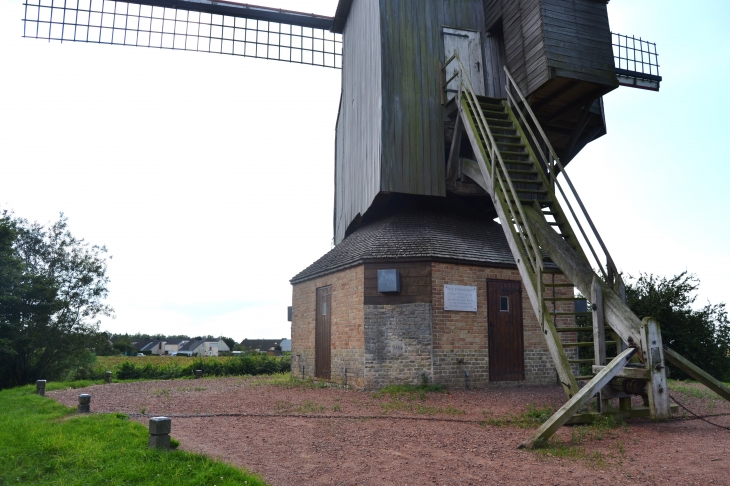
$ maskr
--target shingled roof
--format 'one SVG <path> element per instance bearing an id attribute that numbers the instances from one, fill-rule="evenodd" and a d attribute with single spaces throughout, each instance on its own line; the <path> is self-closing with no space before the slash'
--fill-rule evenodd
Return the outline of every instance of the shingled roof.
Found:
<path id="1" fill-rule="evenodd" d="M 328 253 L 291 279 L 292 285 L 366 262 L 393 259 L 428 259 L 436 261 L 454 261 L 517 268 L 500 224 L 483 218 L 461 214 L 451 211 L 417 210 L 396 214 L 359 228 Z"/>

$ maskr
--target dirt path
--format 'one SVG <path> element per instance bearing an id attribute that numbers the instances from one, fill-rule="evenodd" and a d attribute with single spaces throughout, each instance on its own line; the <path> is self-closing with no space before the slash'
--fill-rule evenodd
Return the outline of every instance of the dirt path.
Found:
<path id="1" fill-rule="evenodd" d="M 186 450 L 204 453 L 261 474 L 271 485 L 467 484 L 578 485 L 608 481 L 624 484 L 709 484 L 730 485 L 730 433 L 697 420 L 661 423 L 639 420 L 613 427 L 563 427 L 549 448 L 536 452 L 515 449 L 535 428 L 515 426 L 543 408 L 560 406 L 565 398 L 558 387 L 518 387 L 444 393 L 381 395 L 331 388 L 277 386 L 262 378 L 231 378 L 119 384 L 91 387 L 83 391 L 92 394 L 92 411 L 135 414 L 170 415 L 234 414 L 226 417 L 174 417 L 173 434 Z M 715 399 L 701 385 L 690 385 L 672 393 L 688 407 L 702 414 L 730 413 L 730 403 Z M 66 405 L 76 405 L 79 389 L 47 393 Z M 711 419 L 716 423 L 730 427 L 730 415 Z"/>

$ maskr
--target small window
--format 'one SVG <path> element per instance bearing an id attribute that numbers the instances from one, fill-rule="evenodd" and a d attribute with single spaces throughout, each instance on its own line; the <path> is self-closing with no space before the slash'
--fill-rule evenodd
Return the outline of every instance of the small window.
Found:
<path id="1" fill-rule="evenodd" d="M 323 302 L 322 307 L 322 315 L 327 315 L 327 303 L 325 302 Z"/>
<path id="2" fill-rule="evenodd" d="M 506 296 L 501 296 L 500 299 L 500 311 L 505 312 L 509 312 L 509 298 Z"/>

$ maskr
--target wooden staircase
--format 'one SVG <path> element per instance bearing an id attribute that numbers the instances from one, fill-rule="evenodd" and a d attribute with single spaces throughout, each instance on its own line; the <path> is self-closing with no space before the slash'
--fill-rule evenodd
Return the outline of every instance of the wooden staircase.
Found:
<path id="1" fill-rule="evenodd" d="M 560 381 L 569 401 L 522 446 L 529 447 L 548 437 L 582 410 L 589 399 L 598 395 L 601 413 L 619 413 L 623 416 L 643 415 L 661 419 L 671 417 L 671 412 L 665 368 L 665 352 L 658 323 L 651 317 L 640 321 L 625 304 L 624 285 L 614 263 L 565 170 L 526 100 L 507 70 L 507 100 L 476 96 L 458 55 L 445 63 L 456 62 L 460 85 L 455 100 L 460 124 L 470 140 L 477 161 L 462 160 L 462 171 L 481 186 L 491 197 L 534 310 L 542 329 Z M 667 348 L 667 359 L 684 371 L 692 370 L 695 376 L 730 401 L 730 390 Z M 645 410 L 631 411 L 631 393 L 644 395 L 646 404 Z M 576 294 L 587 297 L 591 304 L 591 311 L 575 311 Z M 593 359 L 579 358 L 577 349 L 593 347 Z M 576 326 L 576 317 L 590 317 L 591 326 Z M 609 399 L 619 398 L 619 410 L 609 411 Z M 580 209 L 575 211 L 566 193 L 574 195 Z M 616 385 L 630 379 L 631 386 L 618 391 Z M 590 249 L 591 260 L 585 255 L 581 242 Z M 615 349 L 615 357 L 607 356 L 607 347 Z M 567 190 L 557 178 L 561 173 Z M 591 334 L 593 339 L 577 340 Z M 574 228 L 580 231 L 581 241 L 576 234 Z M 579 216 L 587 223 L 587 231 Z M 598 242 L 597 249 L 590 239 Z"/>

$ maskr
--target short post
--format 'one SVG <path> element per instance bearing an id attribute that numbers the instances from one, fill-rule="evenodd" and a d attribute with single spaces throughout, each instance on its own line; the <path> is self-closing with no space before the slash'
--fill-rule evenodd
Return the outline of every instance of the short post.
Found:
<path id="1" fill-rule="evenodd" d="M 149 419 L 149 448 L 153 449 L 158 448 L 166 450 L 170 450 L 171 419 L 166 417 L 154 417 Z"/>
<path id="2" fill-rule="evenodd" d="M 46 381 L 47 380 L 37 380 L 36 385 L 36 394 L 43 396 L 45 395 Z"/>
<path id="3" fill-rule="evenodd" d="M 112 372 L 110 371 L 106 371 L 105 374 L 105 383 L 110 384 L 112 383 Z"/>
<path id="4" fill-rule="evenodd" d="M 347 385 L 347 367 L 345 367 L 344 370 L 344 381 L 343 385 L 346 389 Z"/>
<path id="5" fill-rule="evenodd" d="M 90 408 L 91 394 L 80 394 L 78 398 L 79 402 L 78 409 L 78 413 L 90 413 Z"/>
<path id="6" fill-rule="evenodd" d="M 465 371 L 465 388 L 468 389 L 469 389 L 469 379 L 470 373 L 467 369 L 467 371 Z"/>
<path id="7" fill-rule="evenodd" d="M 304 380 L 305 376 L 305 367 L 303 364 L 301 367 L 302 376 L 302 380 Z"/>
<path id="8" fill-rule="evenodd" d="M 201 370 L 196 370 L 194 371 L 195 375 L 195 379 L 200 379 L 202 376 L 203 371 Z"/>

